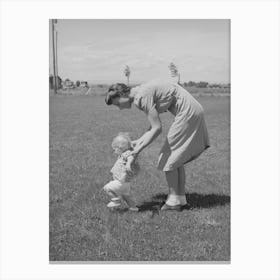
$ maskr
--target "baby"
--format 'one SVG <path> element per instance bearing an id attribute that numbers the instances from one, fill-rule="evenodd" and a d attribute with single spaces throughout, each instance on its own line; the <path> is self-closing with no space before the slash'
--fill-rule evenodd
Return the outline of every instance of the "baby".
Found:
<path id="1" fill-rule="evenodd" d="M 135 157 L 131 153 L 133 149 L 132 146 L 130 136 L 126 133 L 119 133 L 119 135 L 113 139 L 112 146 L 113 150 L 118 156 L 118 158 L 111 170 L 113 176 L 113 180 L 108 183 L 104 186 L 104 189 L 109 196 L 111 197 L 111 201 L 106 206 L 112 209 L 121 206 L 121 200 L 125 201 L 131 211 L 139 211 L 135 203 L 131 196 L 131 190 L 130 181 L 135 175 Z"/>

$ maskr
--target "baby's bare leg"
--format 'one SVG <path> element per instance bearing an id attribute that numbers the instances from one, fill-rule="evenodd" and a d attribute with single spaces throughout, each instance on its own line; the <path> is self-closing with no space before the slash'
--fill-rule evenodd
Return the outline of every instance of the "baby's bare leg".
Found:
<path id="1" fill-rule="evenodd" d="M 104 189 L 106 193 L 110 196 L 111 199 L 119 198 L 118 190 L 120 186 L 120 183 L 116 181 L 111 181 L 105 185 L 103 189 Z"/>
<path id="2" fill-rule="evenodd" d="M 136 203 L 132 198 L 130 195 L 122 195 L 123 200 L 125 201 L 130 208 L 134 208 L 136 207 Z"/>
<path id="3" fill-rule="evenodd" d="M 108 190 L 107 193 L 111 198 L 115 198 L 119 196 L 113 191 L 111 190 Z"/>

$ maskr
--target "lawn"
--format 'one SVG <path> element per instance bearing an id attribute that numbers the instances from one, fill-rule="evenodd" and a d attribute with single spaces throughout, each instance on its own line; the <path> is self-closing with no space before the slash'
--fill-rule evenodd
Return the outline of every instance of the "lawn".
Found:
<path id="1" fill-rule="evenodd" d="M 144 114 L 136 109 L 122 111 L 105 105 L 103 96 L 50 96 L 50 108 L 49 177 L 50 181 L 49 192 L 49 261 L 195 261 L 230 261 L 230 97 L 197 97 L 198 101 L 203 105 L 212 146 L 196 160 L 186 166 L 186 190 L 189 207 L 180 212 L 173 211 L 159 212 L 160 206 L 166 198 L 167 188 L 164 175 L 155 168 L 159 150 L 173 118 L 169 113 L 161 115 L 163 126 L 163 132 L 158 139 L 143 151 L 139 157 L 141 170 L 138 176 L 133 182 L 133 192 L 140 209 L 138 213 L 130 212 L 124 207 L 117 211 L 110 211 L 105 207 L 109 199 L 101 188 L 112 178 L 109 172 L 116 158 L 111 149 L 112 138 L 120 131 L 130 132 L 133 139 L 141 136 L 148 124 Z"/>

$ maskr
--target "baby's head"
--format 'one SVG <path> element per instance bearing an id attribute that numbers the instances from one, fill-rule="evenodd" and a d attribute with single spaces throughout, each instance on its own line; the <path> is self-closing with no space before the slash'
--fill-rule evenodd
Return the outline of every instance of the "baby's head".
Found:
<path id="1" fill-rule="evenodd" d="M 114 139 L 113 138 L 112 147 L 115 153 L 119 155 L 128 150 L 131 149 L 131 141 L 130 137 L 128 133 L 120 132 Z"/>

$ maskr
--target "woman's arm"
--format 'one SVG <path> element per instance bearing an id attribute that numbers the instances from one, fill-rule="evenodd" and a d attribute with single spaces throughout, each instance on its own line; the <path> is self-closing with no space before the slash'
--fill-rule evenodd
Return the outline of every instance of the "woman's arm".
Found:
<path id="1" fill-rule="evenodd" d="M 145 134 L 144 134 L 139 138 L 137 139 L 132 141 L 132 146 L 135 147 L 135 146 L 141 144 L 139 143 L 143 142 Z M 148 127 L 147 131 L 151 130 L 151 126 L 149 126 L 149 129 Z"/>
<path id="2" fill-rule="evenodd" d="M 139 138 L 135 147 L 134 148 L 133 154 L 138 154 L 147 146 L 156 139 L 159 134 L 161 133 L 162 129 L 161 121 L 159 117 L 159 115 L 155 107 L 154 107 L 148 112 L 147 116 L 151 126 L 150 130 L 144 133 L 144 135 Z"/>

